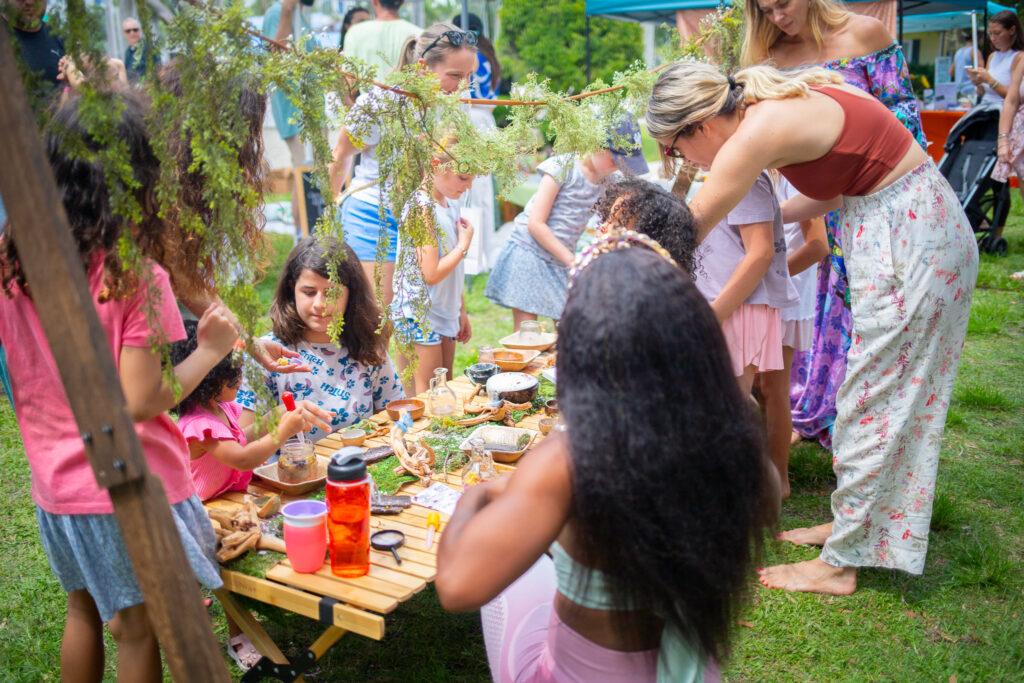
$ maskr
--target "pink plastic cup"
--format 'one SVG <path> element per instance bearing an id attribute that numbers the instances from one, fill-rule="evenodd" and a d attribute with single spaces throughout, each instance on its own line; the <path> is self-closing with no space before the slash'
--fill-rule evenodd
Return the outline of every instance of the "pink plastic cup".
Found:
<path id="1" fill-rule="evenodd" d="M 314 573 L 324 565 L 327 548 L 327 528 L 326 524 L 327 506 L 323 501 L 303 500 L 286 504 L 281 509 L 284 519 L 283 527 L 286 552 L 294 571 L 301 573 Z"/>

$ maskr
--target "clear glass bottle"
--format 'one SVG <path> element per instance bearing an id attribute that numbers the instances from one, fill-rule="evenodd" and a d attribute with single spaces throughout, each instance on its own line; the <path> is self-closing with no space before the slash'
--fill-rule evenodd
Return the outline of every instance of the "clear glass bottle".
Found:
<path id="1" fill-rule="evenodd" d="M 482 345 L 478 347 L 478 363 L 494 363 L 494 347 L 491 345 Z"/>
<path id="2" fill-rule="evenodd" d="M 457 398 L 454 392 L 447 384 L 447 369 L 442 367 L 434 370 L 434 378 L 430 379 L 428 397 L 430 404 L 430 409 L 433 416 L 442 416 L 451 415 L 455 413 L 457 402 Z"/>
<path id="3" fill-rule="evenodd" d="M 485 449 L 485 442 L 480 438 L 472 438 L 469 443 L 471 450 L 469 460 L 462 473 L 462 482 L 464 487 L 478 484 L 496 478 L 498 475 L 490 452 Z"/>

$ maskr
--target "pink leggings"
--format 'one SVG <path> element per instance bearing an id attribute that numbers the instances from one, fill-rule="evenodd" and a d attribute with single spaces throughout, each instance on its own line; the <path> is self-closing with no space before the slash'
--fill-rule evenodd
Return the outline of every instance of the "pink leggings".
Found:
<path id="1" fill-rule="evenodd" d="M 579 634 L 561 621 L 553 605 L 556 583 L 553 561 L 543 555 L 534 566 L 490 603 L 481 610 L 484 638 L 493 679 L 499 683 L 555 682 L 562 683 L 610 683 L 622 681 L 655 681 L 658 649 L 635 652 L 623 652 L 600 647 Z"/>

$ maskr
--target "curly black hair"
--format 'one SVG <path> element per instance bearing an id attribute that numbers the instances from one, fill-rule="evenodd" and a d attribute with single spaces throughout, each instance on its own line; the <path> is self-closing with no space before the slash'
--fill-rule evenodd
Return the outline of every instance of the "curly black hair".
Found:
<path id="1" fill-rule="evenodd" d="M 635 247 L 601 255 L 577 275 L 560 322 L 557 392 L 570 443 L 574 537 L 580 540 L 580 562 L 605 572 L 624 632 L 638 628 L 636 606 L 646 606 L 677 628 L 697 650 L 723 660 L 728 653 L 730 638 L 762 541 L 762 528 L 772 522 L 770 472 L 761 426 L 734 378 L 724 338 L 713 312 L 688 275 L 651 250 Z"/>
<path id="2" fill-rule="evenodd" d="M 114 209 L 110 188 L 112 182 L 133 196 L 142 210 L 140 218 L 131 223 L 133 237 L 142 254 L 164 266 L 177 240 L 175 231 L 158 216 L 155 189 L 160 171 L 159 162 L 152 148 L 146 122 L 148 99 L 136 90 L 104 94 L 108 106 L 120 111 L 112 131 L 94 130 L 79 97 L 72 97 L 58 105 L 45 131 L 45 150 L 83 266 L 87 271 L 101 254 L 104 285 L 98 300 L 122 300 L 132 295 L 138 287 L 138 279 L 133 269 L 124 267 L 117 244 L 131 222 Z M 3 288 L 8 294 L 8 284 L 13 283 L 20 291 L 29 292 L 14 241 L 8 236 L 0 239 L 0 271 Z M 127 175 L 111 179 L 97 152 L 110 144 L 109 134 L 124 144 Z M 32 226 L 22 226 L 22 233 L 30 234 Z"/>
<path id="3" fill-rule="evenodd" d="M 207 405 L 226 387 L 237 384 L 242 380 L 242 361 L 232 353 L 228 353 L 218 364 L 214 366 L 194 390 L 182 399 L 171 411 L 176 415 L 181 416 Z M 198 322 L 193 320 L 184 321 L 187 338 L 171 344 L 170 357 L 172 365 L 177 365 L 186 359 L 197 347 L 197 336 Z"/>
<path id="4" fill-rule="evenodd" d="M 649 236 L 665 248 L 681 267 L 692 275 L 694 253 L 697 245 L 695 220 L 685 203 L 677 197 L 654 183 L 634 177 L 628 177 L 608 184 L 602 198 L 596 203 L 595 208 L 603 223 L 610 222 L 616 227 L 624 227 Z"/>

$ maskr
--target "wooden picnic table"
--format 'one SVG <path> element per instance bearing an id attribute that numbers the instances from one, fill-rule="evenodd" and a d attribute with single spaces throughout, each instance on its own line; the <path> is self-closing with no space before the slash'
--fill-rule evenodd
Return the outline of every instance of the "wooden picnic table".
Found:
<path id="1" fill-rule="evenodd" d="M 441 524 L 430 550 L 425 550 L 427 508 L 414 504 L 397 515 L 371 515 L 371 533 L 385 528 L 403 531 L 407 541 L 398 552 L 403 562 L 399 566 L 390 553 L 371 549 L 369 574 L 356 578 L 340 578 L 331 573 L 329 559 L 315 574 L 296 573 L 285 555 L 259 577 L 224 568 L 220 572 L 225 586 L 215 593 L 226 613 L 234 619 L 265 659 L 243 677 L 243 681 L 272 677 L 282 680 L 297 680 L 347 632 L 378 640 L 385 636 L 385 616 L 426 587 L 436 576 L 436 553 L 450 515 L 439 513 Z M 322 634 L 297 660 L 289 661 L 255 618 L 230 595 L 242 595 L 319 621 L 327 626 Z M 232 492 L 207 501 L 207 507 L 231 510 L 245 503 L 246 496 L 279 492 L 253 478 L 246 493 Z M 424 416 L 415 422 L 406 436 L 409 441 L 416 441 L 427 431 L 431 417 L 425 393 L 418 396 L 427 403 Z M 318 455 L 329 456 L 344 445 L 335 433 L 316 442 L 314 449 Z M 460 401 L 472 393 L 474 386 L 466 377 L 457 377 L 448 383 Z M 433 480 L 461 491 L 461 476 L 435 473 Z M 537 376 L 547 365 L 553 354 L 543 354 L 523 371 Z M 537 431 L 541 413 L 525 417 L 515 426 Z M 413 496 L 425 489 L 417 482 L 402 485 L 400 493 Z M 388 444 L 386 432 L 365 441 L 364 448 Z M 390 428 L 392 422 L 383 410 L 370 419 L 373 423 Z M 282 504 L 303 498 L 281 494 Z M 511 471 L 514 467 L 495 463 L 499 471 Z M 476 396 L 473 402 L 484 403 L 487 396 Z M 544 437 L 539 433 L 534 445 Z"/>

